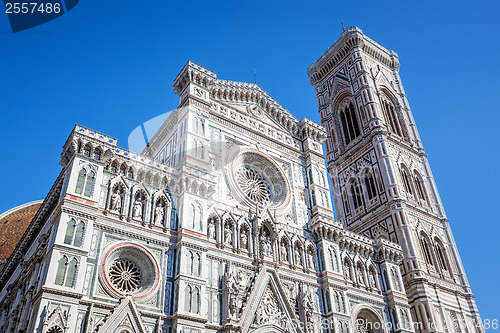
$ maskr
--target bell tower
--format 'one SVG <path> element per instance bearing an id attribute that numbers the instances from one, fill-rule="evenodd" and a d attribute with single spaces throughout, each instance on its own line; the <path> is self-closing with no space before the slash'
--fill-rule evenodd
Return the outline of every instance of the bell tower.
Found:
<path id="1" fill-rule="evenodd" d="M 362 33 L 358 27 L 345 29 L 339 39 L 314 63 L 308 68 L 309 78 L 316 91 L 321 122 L 327 131 L 326 149 L 328 170 L 331 177 L 338 220 L 348 229 L 374 239 L 385 238 L 400 244 L 404 252 L 404 259 L 400 265 L 406 291 L 410 304 L 416 332 L 484 332 L 479 315 L 440 197 L 399 76 L 399 61 L 396 53 L 386 49 Z"/>

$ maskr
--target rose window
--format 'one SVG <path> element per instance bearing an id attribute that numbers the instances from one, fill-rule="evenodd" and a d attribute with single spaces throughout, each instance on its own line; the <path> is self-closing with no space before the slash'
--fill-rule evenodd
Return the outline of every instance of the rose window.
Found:
<path id="1" fill-rule="evenodd" d="M 260 152 L 250 149 L 239 150 L 228 156 L 228 171 L 226 174 L 229 189 L 238 201 L 249 207 L 254 207 L 256 205 L 277 210 L 282 209 L 287 206 L 290 200 L 290 188 L 287 176 L 276 162 L 268 156 Z"/>
<path id="2" fill-rule="evenodd" d="M 109 276 L 110 280 L 114 287 L 123 292 L 133 292 L 139 289 L 141 285 L 142 279 L 142 275 L 141 271 L 137 265 L 133 262 L 128 260 L 115 260 L 109 269 Z"/>
<path id="3" fill-rule="evenodd" d="M 259 173 L 248 167 L 246 167 L 237 171 L 236 176 L 238 184 L 242 192 L 252 201 L 257 203 L 264 204 L 270 201 L 271 192 L 268 185 L 266 181 Z"/>

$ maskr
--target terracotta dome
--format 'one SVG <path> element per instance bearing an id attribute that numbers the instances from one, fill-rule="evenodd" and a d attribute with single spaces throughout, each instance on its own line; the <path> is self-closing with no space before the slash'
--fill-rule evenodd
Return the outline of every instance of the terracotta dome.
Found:
<path id="1" fill-rule="evenodd" d="M 40 207 L 43 201 L 39 200 L 24 204 L 11 209 L 0 215 L 0 263 L 4 262 L 5 260 L 9 258 L 21 238 Z"/>

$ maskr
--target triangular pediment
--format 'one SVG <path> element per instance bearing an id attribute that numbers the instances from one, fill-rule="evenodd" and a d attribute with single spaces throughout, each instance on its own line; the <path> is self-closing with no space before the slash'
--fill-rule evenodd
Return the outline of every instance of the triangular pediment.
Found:
<path id="1" fill-rule="evenodd" d="M 286 132 L 293 135 L 288 128 L 281 123 L 276 117 L 271 116 L 267 110 L 254 102 L 243 102 L 221 101 L 217 101 L 227 107 L 231 109 L 239 114 L 247 117 L 255 122 L 257 127 L 259 123 L 264 123 L 268 125 L 272 124 L 276 129 Z M 231 117 L 231 114 L 228 115 Z M 293 120 L 297 121 L 296 119 Z"/>
<path id="2" fill-rule="evenodd" d="M 277 275 L 274 271 L 263 268 L 256 279 L 253 290 L 249 297 L 241 316 L 239 325 L 243 332 L 287 332 L 298 333 L 302 331 L 295 324 L 299 322 L 296 317 L 293 308 L 286 296 L 287 295 Z"/>
<path id="3" fill-rule="evenodd" d="M 128 331 L 131 333 L 148 333 L 142 323 L 141 317 L 131 297 L 125 297 L 121 302 L 115 309 L 109 318 L 107 318 L 103 326 L 99 330 L 99 332 L 115 332 Z"/>
<path id="4" fill-rule="evenodd" d="M 385 72 L 380 71 L 380 73 L 377 78 L 376 80 L 378 85 L 384 86 L 387 88 L 393 88 L 393 84 L 392 80 L 388 79 L 384 73 Z"/>

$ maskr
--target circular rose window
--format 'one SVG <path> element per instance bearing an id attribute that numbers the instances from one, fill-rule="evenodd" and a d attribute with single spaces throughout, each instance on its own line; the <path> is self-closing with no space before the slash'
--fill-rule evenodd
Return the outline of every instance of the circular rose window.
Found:
<path id="1" fill-rule="evenodd" d="M 281 169 L 276 163 L 266 156 L 259 152 L 251 150 L 247 150 L 236 155 L 228 164 L 229 168 L 228 177 L 230 187 L 236 195 L 239 200 L 249 206 L 253 207 L 258 204 L 261 207 L 268 207 L 276 209 L 281 208 L 287 204 L 289 200 L 289 186 L 285 175 Z"/>
<path id="2" fill-rule="evenodd" d="M 122 259 L 116 259 L 111 265 L 109 269 L 109 276 L 110 280 L 114 287 L 126 293 L 134 292 L 140 288 L 142 281 L 142 274 L 140 268 L 133 262 L 128 260 Z"/>
<path id="3" fill-rule="evenodd" d="M 145 297 L 158 286 L 159 271 L 156 262 L 150 253 L 140 245 L 128 243 L 122 243 L 114 246 L 106 253 L 103 259 L 101 276 L 104 280 L 105 284 L 114 294 L 121 295 L 133 294 L 137 298 Z"/>

